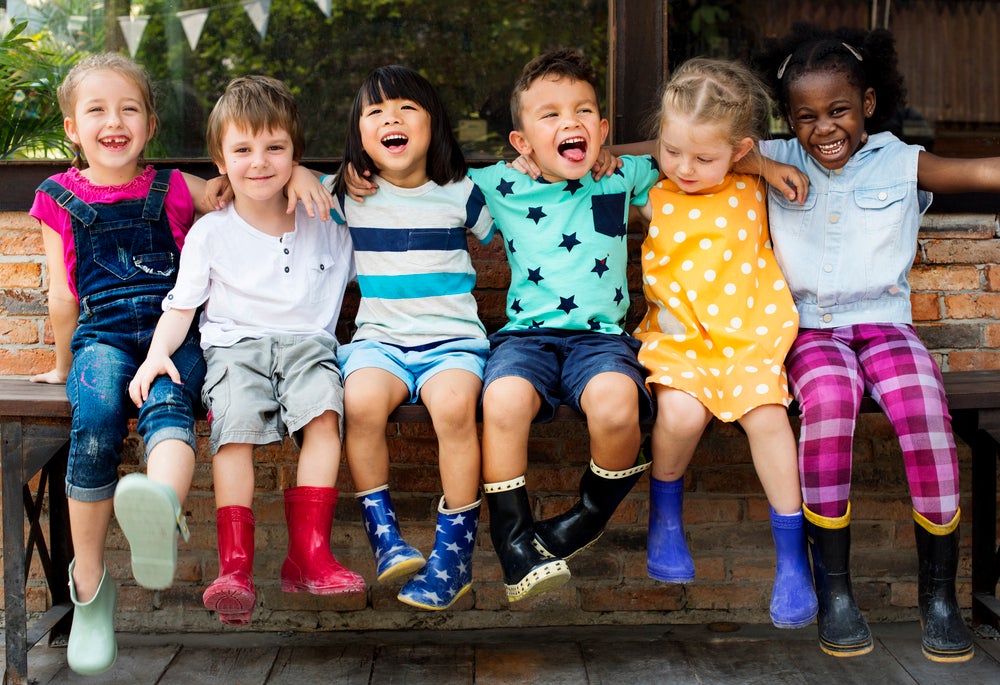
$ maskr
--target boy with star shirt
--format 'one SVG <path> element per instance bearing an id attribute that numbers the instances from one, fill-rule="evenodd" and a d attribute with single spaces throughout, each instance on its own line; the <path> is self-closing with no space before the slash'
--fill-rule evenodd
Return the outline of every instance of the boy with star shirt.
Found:
<path id="1" fill-rule="evenodd" d="M 484 376 L 482 445 L 484 489 L 489 508 L 492 541 L 501 562 L 508 600 L 515 601 L 564 584 L 570 576 L 565 560 L 597 541 L 614 511 L 648 465 L 640 452 L 640 421 L 652 417 L 652 404 L 636 354 L 640 344 L 623 330 L 628 309 L 626 228 L 630 203 L 643 206 L 660 173 L 651 157 L 624 157 L 615 173 L 595 181 L 590 175 L 609 130 L 608 121 L 600 116 L 595 72 L 581 53 L 566 48 L 545 52 L 525 66 L 512 91 L 511 106 L 514 128 L 509 137 L 512 146 L 542 172 L 535 180 L 502 163 L 468 172 L 483 194 L 503 239 L 511 270 L 507 304 L 508 324 L 490 337 L 491 349 Z M 592 459 L 580 482 L 580 499 L 565 514 L 534 522 L 525 482 L 530 424 L 550 421 L 560 403 L 568 405 L 586 415 Z"/>

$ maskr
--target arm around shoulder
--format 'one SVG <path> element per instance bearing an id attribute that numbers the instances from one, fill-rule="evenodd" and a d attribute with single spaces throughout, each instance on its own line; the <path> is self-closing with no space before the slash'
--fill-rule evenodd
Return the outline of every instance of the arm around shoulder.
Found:
<path id="1" fill-rule="evenodd" d="M 940 156 L 921 150 L 918 160 L 918 187 L 923 190 L 941 193 L 976 192 L 1000 192 L 1000 157 L 978 158 L 953 158 Z"/>

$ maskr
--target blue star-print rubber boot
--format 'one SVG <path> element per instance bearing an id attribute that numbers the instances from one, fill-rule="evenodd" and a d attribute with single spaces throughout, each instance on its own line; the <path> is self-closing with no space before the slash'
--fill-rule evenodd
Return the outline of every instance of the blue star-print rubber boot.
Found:
<path id="1" fill-rule="evenodd" d="M 377 564 L 376 579 L 382 583 L 389 582 L 409 575 L 424 567 L 426 562 L 422 554 L 403 540 L 389 493 L 388 484 L 377 488 L 357 493 L 356 497 L 362 506 L 363 524 Z"/>
<path id="2" fill-rule="evenodd" d="M 407 581 L 398 595 L 399 601 L 414 607 L 432 610 L 443 610 L 449 608 L 455 601 L 468 592 L 472 585 L 472 560 L 480 511 L 481 499 L 463 507 L 451 510 L 446 508 L 445 497 L 439 503 L 434 547 L 423 569 Z"/>

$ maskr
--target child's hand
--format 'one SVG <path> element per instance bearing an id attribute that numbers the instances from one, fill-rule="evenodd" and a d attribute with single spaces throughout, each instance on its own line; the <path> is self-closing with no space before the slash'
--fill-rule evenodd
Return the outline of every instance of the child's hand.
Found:
<path id="1" fill-rule="evenodd" d="M 150 387 L 157 377 L 166 374 L 177 384 L 181 384 L 181 376 L 168 355 L 161 358 L 150 355 L 140 366 L 128 387 L 130 397 L 137 407 L 141 406 L 148 397 Z"/>
<path id="2" fill-rule="evenodd" d="M 804 204 L 808 193 L 809 183 L 809 177 L 797 167 L 769 160 L 764 168 L 764 178 L 770 185 L 780 191 L 790 201 Z"/>
<path id="3" fill-rule="evenodd" d="M 54 369 L 44 373 L 34 375 L 29 378 L 30 382 L 36 383 L 59 384 L 65 384 L 66 380 L 66 375 L 62 373 L 57 369 Z"/>
<path id="4" fill-rule="evenodd" d="M 592 176 L 595 180 L 599 180 L 603 176 L 610 176 L 621 167 L 623 163 L 620 157 L 614 156 L 607 147 L 602 147 L 597 160 L 592 171 Z"/>
<path id="5" fill-rule="evenodd" d="M 530 156 L 522 154 L 514 160 L 506 164 L 507 168 L 512 168 L 519 172 L 528 176 L 533 179 L 537 180 L 542 174 L 541 170 L 535 163 Z"/>
<path id="6" fill-rule="evenodd" d="M 205 181 L 203 200 L 203 206 L 216 210 L 222 209 L 232 201 L 234 197 L 233 191 L 227 175 L 221 175 Z"/>
<path id="7" fill-rule="evenodd" d="M 364 176 L 357 173 L 352 164 L 348 163 L 344 170 L 344 177 L 348 196 L 353 200 L 359 203 L 363 203 L 366 196 L 373 195 L 377 190 L 377 185 L 369 179 L 371 173 L 365 172 Z"/>
<path id="8" fill-rule="evenodd" d="M 305 208 L 309 217 L 314 218 L 318 215 L 321 220 L 325 221 L 330 219 L 330 213 L 334 206 L 332 196 L 322 184 L 316 174 L 304 167 L 296 165 L 286 188 L 286 192 L 288 199 L 287 213 L 294 213 L 297 203 L 301 201 Z"/>

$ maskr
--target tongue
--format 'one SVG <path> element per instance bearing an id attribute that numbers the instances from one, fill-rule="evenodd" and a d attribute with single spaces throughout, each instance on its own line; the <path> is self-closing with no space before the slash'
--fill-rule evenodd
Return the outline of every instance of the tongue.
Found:
<path id="1" fill-rule="evenodd" d="M 572 162 L 579 162 L 584 160 L 585 156 L 585 151 L 579 148 L 569 148 L 562 152 L 563 157 Z"/>

